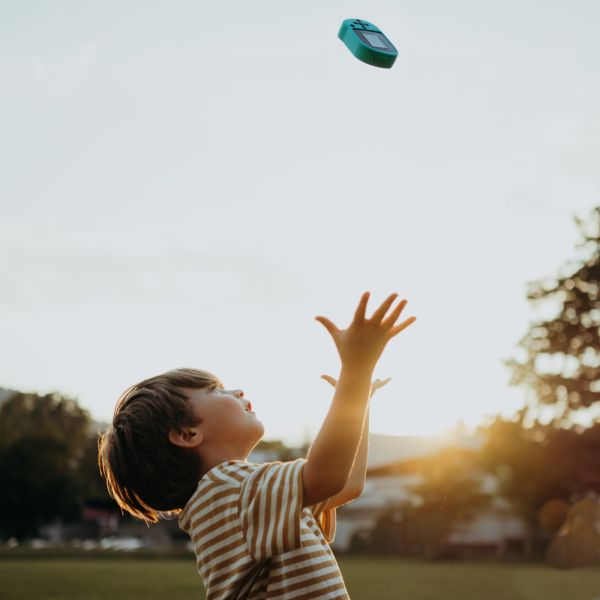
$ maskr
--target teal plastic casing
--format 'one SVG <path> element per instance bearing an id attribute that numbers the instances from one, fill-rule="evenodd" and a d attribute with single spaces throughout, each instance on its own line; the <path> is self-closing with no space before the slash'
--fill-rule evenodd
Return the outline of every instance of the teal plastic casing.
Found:
<path id="1" fill-rule="evenodd" d="M 370 65 L 385 68 L 391 68 L 395 61 L 398 55 L 397 50 L 380 29 L 371 23 L 360 19 L 346 19 L 343 22 L 337 35 L 357 59 Z"/>

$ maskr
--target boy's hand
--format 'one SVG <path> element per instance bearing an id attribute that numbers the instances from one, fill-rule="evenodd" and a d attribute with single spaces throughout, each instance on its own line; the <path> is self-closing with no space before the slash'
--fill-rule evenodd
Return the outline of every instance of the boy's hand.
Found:
<path id="1" fill-rule="evenodd" d="M 371 388 L 370 397 L 372 397 L 376 390 L 382 387 L 388 383 L 392 378 L 388 378 L 384 380 L 376 379 L 371 383 Z M 329 375 L 322 375 L 321 378 L 328 382 L 335 388 L 337 384 L 337 380 Z"/>
<path id="2" fill-rule="evenodd" d="M 386 319 L 384 318 L 388 310 L 398 295 L 395 293 L 389 296 L 373 314 L 371 319 L 365 319 L 365 312 L 370 293 L 366 291 L 362 296 L 355 313 L 354 319 L 348 328 L 340 331 L 327 317 L 319 316 L 314 318 L 322 323 L 332 337 L 336 346 L 342 362 L 342 366 L 351 369 L 364 369 L 373 370 L 388 341 L 416 320 L 416 317 L 411 317 L 397 326 L 393 326 L 408 301 L 402 300 Z"/>

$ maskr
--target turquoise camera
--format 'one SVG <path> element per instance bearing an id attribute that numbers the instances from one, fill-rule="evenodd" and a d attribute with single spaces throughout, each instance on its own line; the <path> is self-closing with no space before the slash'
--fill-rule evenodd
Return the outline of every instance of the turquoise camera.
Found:
<path id="1" fill-rule="evenodd" d="M 343 22 L 337 35 L 357 59 L 370 65 L 385 68 L 391 68 L 395 61 L 398 54 L 397 50 L 380 29 L 371 23 L 360 19 L 346 19 Z"/>

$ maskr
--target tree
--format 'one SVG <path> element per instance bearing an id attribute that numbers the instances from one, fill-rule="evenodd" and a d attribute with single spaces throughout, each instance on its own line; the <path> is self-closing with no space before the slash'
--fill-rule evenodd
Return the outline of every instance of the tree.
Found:
<path id="1" fill-rule="evenodd" d="M 527 409 L 523 408 L 517 414 L 517 419 L 507 419 L 497 416 L 493 422 L 479 428 L 486 441 L 480 452 L 480 460 L 485 469 L 496 477 L 498 484 L 498 493 L 508 500 L 514 513 L 521 517 L 528 530 L 528 553 L 542 553 L 549 539 L 544 512 L 549 503 L 560 501 L 562 505 L 567 506 L 593 492 L 600 493 L 600 425 L 595 425 L 582 431 L 572 428 L 548 427 L 537 423 L 527 428 L 524 423 Z M 559 527 L 554 527 L 550 533 L 556 533 Z"/>
<path id="2" fill-rule="evenodd" d="M 557 303 L 558 311 L 555 317 L 533 322 L 525 336 L 518 343 L 527 356 L 523 363 L 512 358 L 503 362 L 512 370 L 511 385 L 524 385 L 534 392 L 534 400 L 529 402 L 527 415 L 539 414 L 540 406 L 553 407 L 554 416 L 550 426 L 570 427 L 573 423 L 572 417 L 582 410 L 596 405 L 600 399 L 600 207 L 595 207 L 587 223 L 575 216 L 575 221 L 584 239 L 576 246 L 588 254 L 587 258 L 568 262 L 556 278 L 547 278 L 529 283 L 527 297 L 535 306 L 547 300 Z"/>
<path id="3" fill-rule="evenodd" d="M 418 460 L 418 472 L 423 479 L 409 487 L 410 491 L 418 497 L 420 502 L 416 505 L 407 507 L 405 514 L 406 520 L 418 525 L 418 530 L 422 533 L 417 540 L 421 554 L 431 559 L 445 554 L 448 537 L 456 525 L 467 522 L 490 503 L 490 496 L 481 490 L 481 472 L 477 452 L 459 447 L 448 447 Z"/>
<path id="4" fill-rule="evenodd" d="M 575 221 L 583 239 L 577 246 L 584 258 L 569 261 L 560 269 L 557 277 L 550 277 L 529 283 L 527 297 L 534 307 L 551 303 L 555 306 L 554 317 L 534 320 L 518 344 L 525 359 L 520 361 L 512 358 L 503 362 L 512 370 L 511 385 L 523 385 L 530 394 L 525 405 L 517 414 L 515 419 L 496 418 L 494 422 L 479 429 L 486 439 L 481 458 L 488 470 L 497 476 L 501 493 L 523 519 L 529 529 L 530 547 L 539 546 L 544 534 L 540 525 L 540 512 L 547 503 L 553 501 L 571 502 L 583 497 L 591 490 L 600 491 L 600 423 L 597 418 L 592 420 L 587 428 L 576 422 L 582 413 L 600 406 L 600 217 L 600 207 L 595 207 L 587 222 L 575 216 Z M 544 412 L 552 414 L 550 420 L 541 421 Z"/>
<path id="5" fill-rule="evenodd" d="M 0 495 L 0 534 L 6 537 L 15 536 L 21 538 L 35 535 L 40 525 L 57 518 L 70 522 L 78 517 L 83 504 L 83 481 L 79 471 L 89 439 L 88 434 L 91 421 L 88 412 L 80 408 L 75 400 L 56 393 L 42 396 L 17 392 L 0 405 L 0 479 L 3 491 Z"/>
<path id="6" fill-rule="evenodd" d="M 39 527 L 48 521 L 58 518 L 68 521 L 74 521 L 79 515 L 79 491 L 69 461 L 69 451 L 64 443 L 49 437 L 34 437 L 27 435 L 14 441 L 0 450 L 0 478 L 3 490 L 0 496 L 0 529 L 6 537 L 24 538 L 36 535 Z"/>
<path id="7" fill-rule="evenodd" d="M 541 545 L 544 534 L 539 521 L 539 511 L 548 500 L 555 499 L 569 500 L 571 490 L 570 486 L 569 465 L 572 458 L 568 452 L 560 454 L 556 452 L 560 444 L 551 444 L 548 436 L 536 435 L 536 429 L 525 427 L 524 422 L 527 409 L 525 408 L 518 412 L 516 420 L 507 419 L 497 416 L 493 422 L 478 429 L 485 438 L 485 442 L 480 451 L 480 460 L 485 469 L 496 477 L 498 494 L 508 501 L 513 512 L 523 520 L 527 530 L 527 540 L 526 553 L 530 554 Z"/>
<path id="8" fill-rule="evenodd" d="M 459 447 L 447 447 L 427 456 L 407 460 L 397 464 L 371 470 L 370 474 L 386 475 L 403 474 L 419 475 L 419 481 L 409 486 L 408 491 L 414 496 L 414 501 L 406 501 L 391 507 L 381 515 L 368 536 L 362 536 L 354 540 L 354 550 L 367 544 L 371 551 L 382 553 L 392 552 L 421 555 L 432 559 L 446 553 L 448 537 L 456 525 L 467 522 L 489 503 L 490 497 L 481 490 L 481 469 L 477 452 Z"/>
<path id="9" fill-rule="evenodd" d="M 101 509 L 122 512 L 115 501 L 108 493 L 106 483 L 102 478 L 99 471 L 98 460 L 98 440 L 97 436 L 89 436 L 86 440 L 77 468 L 76 476 L 77 480 L 77 484 L 81 497 L 81 503 Z"/>
<path id="10" fill-rule="evenodd" d="M 55 440 L 63 443 L 71 458 L 76 458 L 84 446 L 89 431 L 91 420 L 89 413 L 80 407 L 75 399 L 56 393 L 41 395 L 33 393 L 26 393 L 16 392 L 0 405 L 0 446 L 7 447 L 13 442 L 25 436 L 42 437 Z"/>

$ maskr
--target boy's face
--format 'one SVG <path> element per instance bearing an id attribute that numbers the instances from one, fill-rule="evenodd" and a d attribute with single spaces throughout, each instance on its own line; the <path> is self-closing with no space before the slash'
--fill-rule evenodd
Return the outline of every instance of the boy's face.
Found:
<path id="1" fill-rule="evenodd" d="M 246 457 L 258 443 L 264 434 L 264 426 L 253 411 L 251 402 L 243 398 L 243 390 L 227 390 L 216 384 L 204 389 L 187 391 L 195 415 L 199 421 L 198 426 L 203 440 L 199 448 L 200 455 L 209 463 L 216 461 L 223 462 L 230 459 Z"/>

